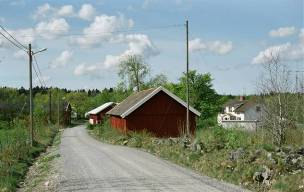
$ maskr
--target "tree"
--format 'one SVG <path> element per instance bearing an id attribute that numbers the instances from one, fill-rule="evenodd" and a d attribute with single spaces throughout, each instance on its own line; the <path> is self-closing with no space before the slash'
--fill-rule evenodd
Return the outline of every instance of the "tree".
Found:
<path id="1" fill-rule="evenodd" d="M 258 84 L 258 88 L 261 96 L 260 100 L 262 108 L 262 127 L 267 130 L 273 137 L 274 143 L 280 146 L 285 143 L 287 129 L 295 125 L 296 107 L 297 105 L 295 97 L 296 96 L 292 80 L 287 65 L 283 63 L 281 59 L 279 54 L 270 53 L 267 57 L 265 54 L 265 59 L 263 65 L 264 72 L 260 81 Z"/>
<path id="2" fill-rule="evenodd" d="M 129 88 L 132 89 L 135 87 L 136 87 L 137 91 L 139 91 L 145 79 L 149 72 L 149 67 L 144 61 L 143 57 L 139 55 L 129 55 L 121 61 L 119 65 L 119 75 L 122 80 L 123 81 L 127 79 L 129 84 Z"/>
<path id="3" fill-rule="evenodd" d="M 150 88 L 162 86 L 166 86 L 168 84 L 168 80 L 166 76 L 163 74 L 159 74 L 149 80 L 144 86 L 144 88 Z"/>
<path id="4" fill-rule="evenodd" d="M 192 106 L 201 112 L 200 123 L 203 127 L 211 124 L 210 123 L 214 124 L 215 122 L 214 118 L 221 109 L 222 102 L 221 98 L 212 87 L 212 79 L 210 73 L 204 74 L 199 74 L 194 69 L 189 72 L 189 91 L 190 105 Z M 179 79 L 179 83 L 175 84 L 168 84 L 166 87 L 172 91 L 184 100 L 186 99 L 186 74 L 184 73 L 182 77 Z"/>

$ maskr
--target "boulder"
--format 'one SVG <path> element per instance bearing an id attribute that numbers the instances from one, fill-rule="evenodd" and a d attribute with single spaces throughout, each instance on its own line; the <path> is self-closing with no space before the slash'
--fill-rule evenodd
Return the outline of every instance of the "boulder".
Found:
<path id="1" fill-rule="evenodd" d="M 235 161 L 239 160 L 239 159 L 244 157 L 245 153 L 245 150 L 243 148 L 239 148 L 235 151 L 230 152 L 230 154 L 229 159 L 233 161 Z"/>

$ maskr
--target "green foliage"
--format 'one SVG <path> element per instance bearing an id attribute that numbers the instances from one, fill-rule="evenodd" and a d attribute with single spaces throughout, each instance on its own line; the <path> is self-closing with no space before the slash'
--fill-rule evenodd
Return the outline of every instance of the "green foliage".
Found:
<path id="1" fill-rule="evenodd" d="M 128 55 L 127 57 L 122 60 L 119 66 L 119 72 L 118 74 L 124 83 L 127 79 L 128 84 L 128 88 L 131 90 L 136 87 L 138 92 L 141 88 L 141 87 L 144 83 L 144 81 L 150 70 L 148 65 L 144 62 L 144 58 L 142 56 L 138 55 Z"/>
<path id="2" fill-rule="evenodd" d="M 14 191 L 19 182 L 21 181 L 25 174 L 28 168 L 33 161 L 41 152 L 45 150 L 46 146 L 52 142 L 52 139 L 57 129 L 56 127 L 50 125 L 50 126 L 38 121 L 35 122 L 35 130 L 34 134 L 35 144 L 33 148 L 29 144 L 28 124 L 26 120 L 19 119 L 15 119 L 10 123 L 0 123 L 5 128 L 0 129 L 0 191 Z"/>
<path id="3" fill-rule="evenodd" d="M 196 109 L 201 112 L 201 116 L 198 122 L 199 128 L 213 126 L 216 122 L 216 118 L 215 118 L 217 114 L 220 110 L 222 105 L 225 100 L 226 99 L 219 96 L 213 88 L 211 75 L 209 73 L 205 74 L 200 74 L 194 70 L 189 72 L 189 95 L 190 105 Z M 171 83 L 166 85 L 166 87 L 178 96 L 184 100 L 186 100 L 186 75 L 185 72 L 181 78 L 180 78 L 178 83 Z"/>

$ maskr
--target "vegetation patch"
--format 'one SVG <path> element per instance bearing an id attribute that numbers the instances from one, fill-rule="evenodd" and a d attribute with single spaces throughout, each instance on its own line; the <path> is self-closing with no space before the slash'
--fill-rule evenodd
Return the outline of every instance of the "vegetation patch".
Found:
<path id="1" fill-rule="evenodd" d="M 51 144 L 56 133 L 57 128 L 55 126 L 39 124 L 41 123 L 36 122 L 35 127 L 35 131 L 34 135 L 35 139 L 34 147 L 31 147 L 29 143 L 28 126 L 27 122 L 25 120 L 21 120 L 15 119 L 8 127 L 7 125 L 0 127 L 0 191 L 15 191 L 19 184 L 23 179 L 27 171 L 29 166 L 31 166 L 35 159 L 40 153 L 45 151 L 46 147 Z"/>
<path id="2" fill-rule="evenodd" d="M 108 119 L 103 124 L 95 126 L 89 126 L 89 132 L 96 138 L 108 143 L 140 148 L 148 152 L 178 164 L 195 170 L 205 175 L 236 184 L 255 191 L 293 191 L 298 192 L 303 191 L 304 181 L 304 138 L 302 129 L 296 130 L 301 137 L 302 134 L 302 139 L 297 142 L 287 139 L 290 142 L 281 147 L 276 147 L 271 143 L 264 132 L 245 132 L 238 130 L 227 130 L 220 127 L 214 127 L 197 131 L 195 138 L 172 138 L 164 139 L 156 138 L 146 132 L 137 133 L 132 131 L 127 134 L 123 134 L 110 127 Z"/>

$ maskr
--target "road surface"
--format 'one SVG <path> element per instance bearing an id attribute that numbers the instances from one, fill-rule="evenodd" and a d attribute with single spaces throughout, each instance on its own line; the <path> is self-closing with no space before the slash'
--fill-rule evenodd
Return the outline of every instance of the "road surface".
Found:
<path id="1" fill-rule="evenodd" d="M 145 152 L 133 148 L 111 145 L 100 142 L 88 135 L 84 125 L 73 128 L 66 129 L 63 134 L 60 148 L 61 160 L 61 179 L 59 187 L 59 191 L 88 191 L 92 192 L 99 191 L 138 191 L 142 192 L 151 191 L 167 191 L 190 192 L 194 191 L 217 192 L 221 191 L 230 192 L 245 191 L 236 186 L 218 181 L 205 176 L 201 176 L 194 172 L 171 163 Z"/>

